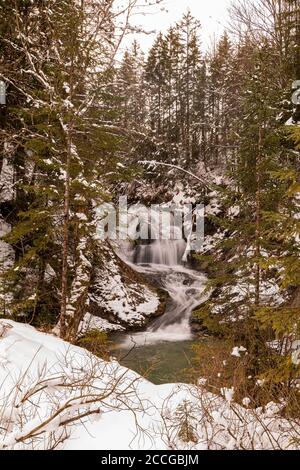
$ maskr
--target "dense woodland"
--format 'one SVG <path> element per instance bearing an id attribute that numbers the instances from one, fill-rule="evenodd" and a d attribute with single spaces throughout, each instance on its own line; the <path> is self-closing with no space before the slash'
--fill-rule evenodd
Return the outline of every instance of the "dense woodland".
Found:
<path id="1" fill-rule="evenodd" d="M 159 33 L 148 52 L 136 41 L 123 53 L 120 48 L 123 37 L 133 30 L 128 19 L 137 2 L 130 1 L 126 12 L 116 12 L 114 0 L 13 0 L 0 0 L 0 77 L 7 85 L 7 104 L 0 106 L 0 205 L 2 229 L 0 312 L 2 317 L 16 319 L 47 329 L 55 328 L 62 338 L 76 342 L 79 324 L 90 309 L 90 296 L 95 284 L 95 268 L 113 255 L 111 246 L 99 242 L 96 237 L 97 205 L 115 200 L 120 192 L 142 202 L 170 202 L 175 185 L 181 185 L 186 194 L 207 205 L 206 224 L 210 244 L 204 245 L 202 252 L 193 254 L 193 263 L 208 274 L 211 298 L 194 313 L 194 326 L 215 338 L 209 347 L 196 347 L 195 373 L 208 378 L 208 386 L 215 388 L 233 383 L 245 397 L 245 391 L 259 401 L 289 394 L 292 413 L 300 414 L 298 389 L 292 386 L 299 373 L 300 359 L 295 345 L 300 333 L 300 178 L 300 102 L 292 88 L 293 82 L 300 79 L 300 0 L 249 0 L 233 2 L 227 32 L 207 51 L 201 43 L 201 18 L 196 19 L 190 11 L 166 33 Z M 237 368 L 229 351 L 242 343 L 247 349 Z M 196 174 L 198 181 L 165 163 Z M 256 388 L 258 379 L 268 385 Z M 211 211 L 212 201 L 218 209 Z M 209 356 L 215 360 L 202 361 Z"/>

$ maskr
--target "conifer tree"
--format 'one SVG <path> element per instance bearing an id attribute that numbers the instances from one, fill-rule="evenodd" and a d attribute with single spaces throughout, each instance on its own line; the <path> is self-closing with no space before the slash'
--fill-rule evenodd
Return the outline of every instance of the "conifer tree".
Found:
<path id="1" fill-rule="evenodd" d="M 88 306 L 88 293 L 93 265 L 92 258 L 95 229 L 95 206 L 105 198 L 106 183 L 102 175 L 116 169 L 119 139 L 107 123 L 113 123 L 115 104 L 111 94 L 113 79 L 113 60 L 118 42 L 114 42 L 114 24 L 110 6 L 105 2 L 77 2 L 66 0 L 62 2 L 18 2 L 2 8 L 12 24 L 12 35 L 8 41 L 5 31 L 1 37 L 1 45 L 9 44 L 13 51 L 21 50 L 22 67 L 16 67 L 14 62 L 7 64 L 1 71 L 1 76 L 9 85 L 7 121 L 12 125 L 13 139 L 17 144 L 12 152 L 14 169 L 17 182 L 17 199 L 13 202 L 15 218 L 12 231 L 7 240 L 13 245 L 16 253 L 16 263 L 13 269 L 7 273 L 11 283 L 11 290 L 15 286 L 14 304 L 11 308 L 17 315 L 21 312 L 28 321 L 36 321 L 36 312 L 41 320 L 49 308 L 54 322 L 60 314 L 60 335 L 68 339 L 74 339 L 79 324 Z M 6 147 L 9 132 L 5 129 L 2 142 Z M 16 127 L 20 130 L 16 137 Z"/>
<path id="2" fill-rule="evenodd" d="M 137 41 L 134 41 L 130 49 L 125 52 L 122 62 L 117 75 L 117 92 L 120 100 L 121 112 L 118 113 L 121 124 L 125 129 L 138 131 L 142 132 L 145 126 L 146 112 L 146 93 L 144 79 L 144 56 Z"/>

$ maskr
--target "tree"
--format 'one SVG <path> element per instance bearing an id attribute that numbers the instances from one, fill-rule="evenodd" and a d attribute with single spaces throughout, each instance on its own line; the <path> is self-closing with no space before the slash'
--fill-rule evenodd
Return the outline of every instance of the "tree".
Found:
<path id="1" fill-rule="evenodd" d="M 117 74 L 117 91 L 120 101 L 121 111 L 119 114 L 121 124 L 126 130 L 128 129 L 142 132 L 145 126 L 146 112 L 146 93 L 144 79 L 144 56 L 138 43 L 134 41 L 130 49 L 125 52 L 122 62 Z"/>
<path id="2" fill-rule="evenodd" d="M 203 130 L 205 71 L 205 65 L 202 59 L 200 50 L 199 37 L 200 24 L 192 15 L 189 10 L 179 23 L 169 29 L 166 35 L 159 34 L 149 53 L 145 71 L 145 77 L 148 87 L 149 118 L 151 131 L 149 137 L 156 148 L 155 159 L 174 163 L 179 163 L 186 168 L 198 159 L 200 154 L 201 126 Z"/>
<path id="3" fill-rule="evenodd" d="M 260 393 L 256 386 L 256 378 L 267 378 L 269 390 L 278 387 L 284 395 L 299 371 L 291 361 L 291 347 L 298 334 L 298 314 L 297 298 L 299 246 L 294 234 L 300 229 L 297 225 L 297 201 L 294 197 L 298 189 L 299 153 L 292 147 L 285 123 L 289 106 L 284 98 L 293 79 L 292 71 L 283 75 L 283 63 L 279 61 L 280 51 L 276 37 L 274 17 L 270 18 L 255 10 L 252 2 L 244 2 L 237 11 L 239 20 L 243 20 L 238 43 L 233 54 L 232 64 L 240 78 L 234 82 L 237 87 L 236 114 L 232 116 L 230 126 L 235 136 L 234 162 L 227 167 L 230 184 L 218 191 L 222 211 L 220 215 L 211 217 L 213 223 L 219 227 L 219 241 L 209 255 L 212 279 L 210 285 L 215 289 L 210 301 L 199 310 L 200 321 L 211 331 L 232 341 L 233 345 L 242 344 L 247 350 L 247 376 L 252 377 L 243 385 L 257 397 Z M 267 345 L 276 337 L 280 345 L 277 352 L 272 351 Z M 284 37 L 294 33 L 289 28 L 281 31 Z"/>
<path id="4" fill-rule="evenodd" d="M 190 165 L 193 155 L 199 156 L 199 133 L 197 117 L 194 111 L 195 99 L 196 92 L 198 91 L 198 82 L 200 75 L 202 65 L 199 44 L 199 37 L 200 23 L 192 15 L 189 10 L 183 17 L 178 26 L 179 37 L 182 45 L 181 72 L 181 85 L 183 91 L 180 96 L 181 110 L 180 117 L 181 127 L 181 131 L 186 161 L 184 162 L 186 166 Z"/>
<path id="5" fill-rule="evenodd" d="M 8 240 L 14 247 L 16 254 L 16 265 L 7 274 L 16 290 L 13 308 L 16 314 L 22 313 L 28 321 L 35 321 L 36 314 L 51 309 L 54 319 L 60 311 L 60 335 L 72 341 L 76 335 L 78 326 L 88 306 L 88 293 L 92 271 L 92 247 L 95 243 L 95 207 L 109 196 L 106 191 L 111 178 L 105 176 L 116 172 L 119 157 L 120 139 L 113 126 L 116 116 L 115 98 L 112 93 L 114 82 L 114 59 L 122 38 L 129 27 L 128 16 L 138 2 L 129 0 L 123 9 L 115 9 L 114 3 L 104 0 L 99 2 L 66 0 L 62 2 L 2 2 L 0 6 L 4 17 L 8 18 L 12 28 L 1 30 L 1 47 L 12 52 L 12 58 L 19 54 L 18 64 L 13 60 L 6 62 L 2 59 L 1 77 L 9 86 L 7 124 L 1 135 L 2 145 L 6 147 L 11 140 L 14 145 L 11 151 L 11 158 L 16 179 L 16 198 L 12 203 L 14 216 L 8 215 L 13 228 Z M 120 28 L 115 25 L 118 18 L 125 18 L 125 22 Z M 51 286 L 48 280 L 50 270 Z"/>

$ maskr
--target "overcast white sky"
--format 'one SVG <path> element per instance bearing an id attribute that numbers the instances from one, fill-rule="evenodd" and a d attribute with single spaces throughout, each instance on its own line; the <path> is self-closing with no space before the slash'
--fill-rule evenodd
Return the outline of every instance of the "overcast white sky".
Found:
<path id="1" fill-rule="evenodd" d="M 165 11 L 161 11 L 161 6 L 154 6 L 148 10 L 149 14 L 143 16 L 139 14 L 133 23 L 143 26 L 147 31 L 151 31 L 155 30 L 157 32 L 161 31 L 165 32 L 169 27 L 180 19 L 185 11 L 189 8 L 195 17 L 200 20 L 202 27 L 202 43 L 205 48 L 212 44 L 214 36 L 218 37 L 225 27 L 227 19 L 227 9 L 232 0 L 164 0 Z M 146 52 L 154 41 L 155 34 L 147 35 L 142 34 L 137 38 Z M 126 40 L 126 45 L 132 41 L 132 37 Z"/>

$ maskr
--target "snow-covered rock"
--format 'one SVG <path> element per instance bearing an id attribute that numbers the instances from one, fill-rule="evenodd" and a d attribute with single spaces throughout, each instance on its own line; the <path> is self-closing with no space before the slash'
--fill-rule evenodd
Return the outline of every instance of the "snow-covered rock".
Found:
<path id="1" fill-rule="evenodd" d="M 160 298 L 155 289 L 145 282 L 141 274 L 137 273 L 114 253 L 113 249 L 104 245 L 102 248 L 101 257 L 99 261 L 99 266 L 95 267 L 95 274 L 90 296 L 90 314 L 95 318 L 93 321 L 94 325 L 100 326 L 99 317 L 105 320 L 102 324 L 106 331 L 112 331 L 125 328 L 131 329 L 144 326 L 153 316 L 158 316 L 163 310 Z"/>

